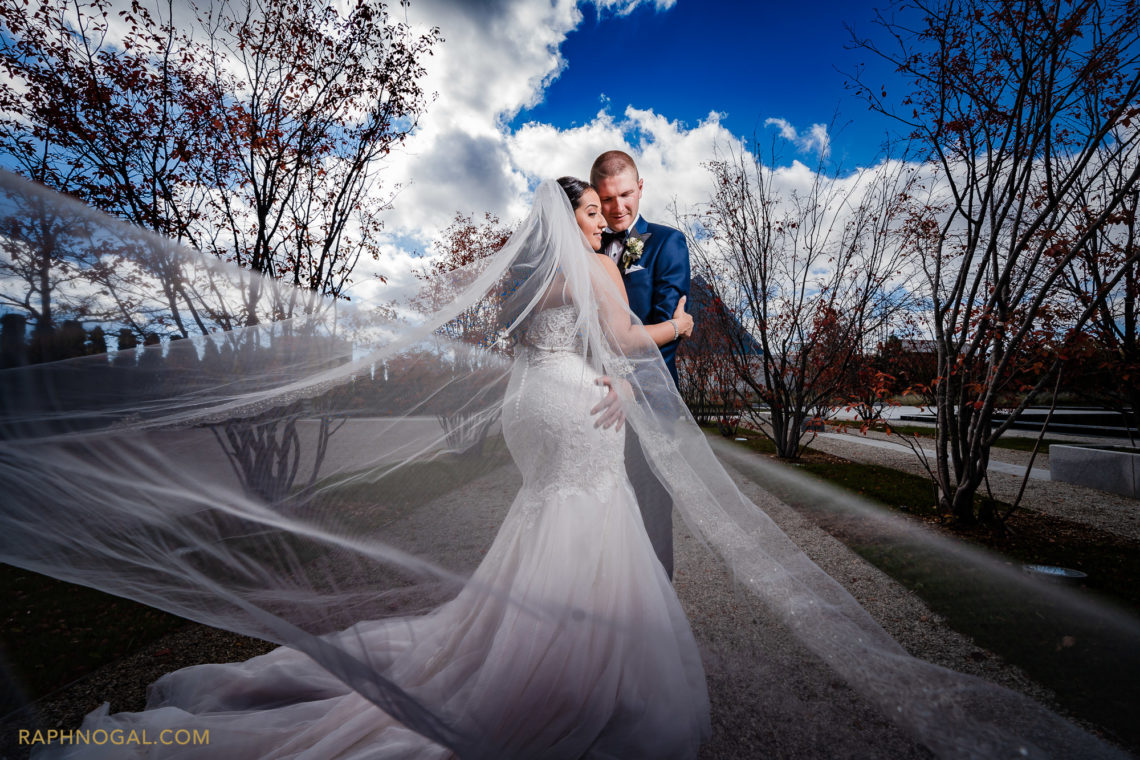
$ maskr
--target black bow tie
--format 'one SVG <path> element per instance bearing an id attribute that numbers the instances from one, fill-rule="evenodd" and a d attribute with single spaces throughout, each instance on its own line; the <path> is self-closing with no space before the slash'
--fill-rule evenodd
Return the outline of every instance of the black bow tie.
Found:
<path id="1" fill-rule="evenodd" d="M 602 238 L 602 250 L 605 251 L 614 240 L 624 242 L 627 232 L 615 232 L 606 230 L 608 231 L 603 231 Z"/>

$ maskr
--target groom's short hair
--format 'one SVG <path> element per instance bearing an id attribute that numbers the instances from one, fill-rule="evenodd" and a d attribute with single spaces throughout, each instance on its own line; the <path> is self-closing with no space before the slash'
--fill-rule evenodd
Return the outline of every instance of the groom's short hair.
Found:
<path id="1" fill-rule="evenodd" d="M 639 179 L 637 167 L 632 157 L 620 150 L 610 150 L 598 156 L 591 167 L 590 176 L 591 183 L 595 186 L 602 180 L 616 175 L 631 169 Z"/>

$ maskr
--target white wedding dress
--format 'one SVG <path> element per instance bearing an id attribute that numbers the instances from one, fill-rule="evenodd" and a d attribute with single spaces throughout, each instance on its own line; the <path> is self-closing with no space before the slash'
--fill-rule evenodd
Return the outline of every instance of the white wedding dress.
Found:
<path id="1" fill-rule="evenodd" d="M 457 597 L 421 617 L 363 622 L 335 636 L 337 645 L 368 660 L 389 663 L 383 675 L 427 705 L 451 728 L 481 748 L 474 754 L 490 758 L 654 758 L 693 758 L 709 730 L 708 696 L 697 647 L 677 598 L 649 543 L 624 466 L 624 433 L 595 427 L 590 411 L 604 393 L 575 333 L 575 307 L 561 306 L 534 313 L 520 346 L 503 409 L 503 433 L 525 481 L 487 555 Z M 155 757 L 298 758 L 447 758 L 453 753 L 403 727 L 298 651 L 283 647 L 247 662 L 192 667 L 166 675 L 152 686 L 145 712 L 108 715 L 106 706 L 88 716 L 83 728 L 145 729 L 152 739 L 164 728 L 210 729 L 210 746 L 150 747 Z M 145 755 L 145 747 L 104 747 L 109 756 L 122 757 L 129 748 Z M 77 756 L 97 755 L 99 747 L 71 747 Z"/>

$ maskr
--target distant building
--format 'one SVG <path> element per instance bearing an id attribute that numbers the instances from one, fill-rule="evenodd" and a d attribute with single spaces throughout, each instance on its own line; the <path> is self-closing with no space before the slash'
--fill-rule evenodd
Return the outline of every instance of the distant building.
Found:
<path id="1" fill-rule="evenodd" d="M 713 297 L 711 289 L 699 275 L 692 277 L 689 296 L 686 305 L 686 311 L 694 317 L 695 328 L 692 336 L 686 340 L 686 345 L 695 350 L 703 350 L 707 347 L 714 351 L 722 351 L 726 348 L 717 341 L 713 340 L 710 327 L 715 318 L 712 309 Z M 735 341 L 745 346 L 747 352 L 750 356 L 761 357 L 763 352 L 760 342 L 732 315 L 730 321 L 730 333 Z M 702 324 L 707 328 L 702 330 Z"/>
<path id="2" fill-rule="evenodd" d="M 743 396 L 749 396 L 751 390 L 740 378 L 738 373 L 730 372 L 729 344 L 725 339 L 721 322 L 724 317 L 714 312 L 714 298 L 710 287 L 699 275 L 691 280 L 689 297 L 686 303 L 686 311 L 692 315 L 695 323 L 693 334 L 683 342 L 678 352 L 678 368 L 681 373 L 692 372 L 719 375 L 714 378 L 682 378 L 682 392 L 691 403 L 690 395 L 704 396 L 710 379 L 718 390 L 713 394 L 718 396 L 730 387 Z M 734 345 L 744 346 L 753 377 L 766 377 L 761 344 L 734 316 L 728 315 L 728 333 Z"/>
<path id="3" fill-rule="evenodd" d="M 904 353 L 926 355 L 937 355 L 937 341 L 930 339 L 901 338 L 899 341 L 900 350 Z"/>

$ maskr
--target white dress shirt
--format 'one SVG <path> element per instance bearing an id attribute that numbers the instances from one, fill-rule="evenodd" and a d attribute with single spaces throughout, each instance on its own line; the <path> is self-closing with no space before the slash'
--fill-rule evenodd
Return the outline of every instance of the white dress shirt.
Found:
<path id="1" fill-rule="evenodd" d="M 624 251 L 624 242 L 630 232 L 635 231 L 640 217 L 639 213 L 627 229 L 623 238 L 618 238 L 611 241 L 608 246 L 603 252 L 607 255 L 616 263 L 620 265 L 620 260 L 621 256 Z M 613 230 L 607 226 L 605 232 L 613 234 Z"/>

